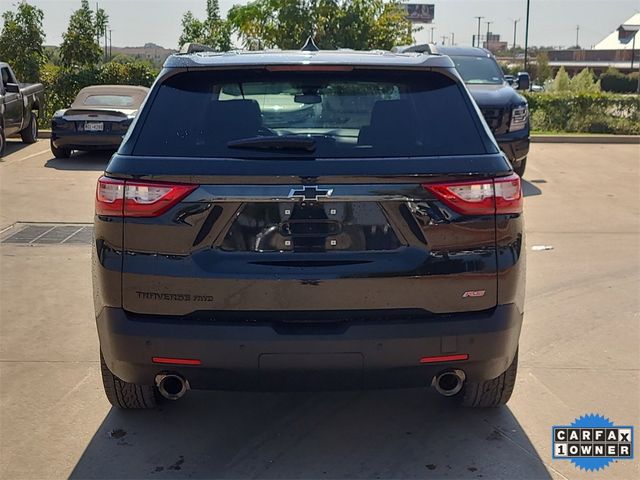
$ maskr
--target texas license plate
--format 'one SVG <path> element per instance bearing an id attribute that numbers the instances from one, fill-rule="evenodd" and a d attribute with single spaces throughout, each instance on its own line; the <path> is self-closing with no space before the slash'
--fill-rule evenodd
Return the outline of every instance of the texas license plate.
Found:
<path id="1" fill-rule="evenodd" d="M 84 130 L 87 131 L 96 132 L 100 132 L 104 130 L 104 123 L 102 122 L 85 122 L 84 126 Z"/>

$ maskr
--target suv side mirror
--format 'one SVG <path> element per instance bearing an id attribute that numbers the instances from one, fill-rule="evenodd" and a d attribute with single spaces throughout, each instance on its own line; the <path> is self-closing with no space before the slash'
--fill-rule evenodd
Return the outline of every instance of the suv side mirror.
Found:
<path id="1" fill-rule="evenodd" d="M 7 83 L 5 87 L 7 93 L 18 93 L 20 92 L 20 88 L 18 84 L 12 83 Z"/>
<path id="2" fill-rule="evenodd" d="M 517 89 L 520 90 L 529 90 L 530 88 L 530 77 L 528 73 L 526 72 L 518 72 L 517 79 Z"/>

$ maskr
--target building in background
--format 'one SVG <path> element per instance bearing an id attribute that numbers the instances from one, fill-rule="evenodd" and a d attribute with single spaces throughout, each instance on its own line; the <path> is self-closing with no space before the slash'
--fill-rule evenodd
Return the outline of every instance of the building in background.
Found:
<path id="1" fill-rule="evenodd" d="M 616 28 L 608 35 L 591 49 L 572 49 L 548 51 L 549 64 L 555 72 L 562 66 L 572 75 L 586 68 L 592 69 L 594 73 L 599 74 L 611 67 L 615 68 L 624 73 L 629 73 L 640 70 L 640 56 L 638 52 L 640 48 L 640 36 L 638 32 L 640 28 L 640 13 L 637 13 Z"/>
<path id="2" fill-rule="evenodd" d="M 500 34 L 496 34 L 489 31 L 483 43 L 483 48 L 490 50 L 493 54 L 499 53 L 505 51 L 508 47 L 508 43 L 505 41 L 501 41 L 501 37 Z"/>

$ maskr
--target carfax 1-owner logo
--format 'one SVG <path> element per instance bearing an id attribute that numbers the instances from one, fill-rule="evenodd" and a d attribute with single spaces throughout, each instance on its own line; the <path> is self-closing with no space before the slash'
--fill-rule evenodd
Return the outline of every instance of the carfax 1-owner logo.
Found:
<path id="1" fill-rule="evenodd" d="M 552 426 L 553 460 L 569 460 L 579 468 L 588 471 L 602 470 L 615 460 L 632 460 L 634 450 L 633 441 L 633 426 L 617 426 L 608 419 L 595 413 L 578 417 L 570 426 Z"/>

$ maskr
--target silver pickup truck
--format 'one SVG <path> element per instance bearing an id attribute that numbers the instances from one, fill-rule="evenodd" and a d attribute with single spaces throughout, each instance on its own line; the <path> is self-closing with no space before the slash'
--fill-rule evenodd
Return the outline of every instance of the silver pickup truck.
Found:
<path id="1" fill-rule="evenodd" d="M 8 136 L 19 134 L 24 143 L 34 143 L 37 139 L 38 135 L 37 114 L 43 104 L 44 87 L 41 83 L 28 84 L 18 83 L 10 66 L 6 63 L 0 62 L 1 79 L 0 84 L 0 157 L 2 157 L 5 147 L 5 141 Z"/>

